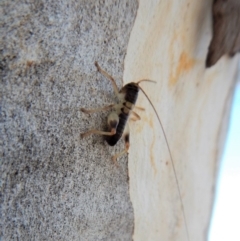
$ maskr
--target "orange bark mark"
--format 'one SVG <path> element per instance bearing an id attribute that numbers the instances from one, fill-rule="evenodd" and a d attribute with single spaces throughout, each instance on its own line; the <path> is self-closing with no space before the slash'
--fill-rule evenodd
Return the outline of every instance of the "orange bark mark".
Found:
<path id="1" fill-rule="evenodd" d="M 183 73 L 188 71 L 194 66 L 195 60 L 190 58 L 185 52 L 182 52 L 179 58 L 178 65 L 176 69 L 175 73 L 171 73 L 171 74 L 170 78 L 169 83 L 171 86 L 176 84 L 179 78 Z"/>
<path id="2" fill-rule="evenodd" d="M 150 157 L 151 165 L 153 169 L 154 173 L 155 176 L 157 172 L 157 170 L 154 157 L 154 148 L 155 136 L 151 143 L 150 150 Z"/>

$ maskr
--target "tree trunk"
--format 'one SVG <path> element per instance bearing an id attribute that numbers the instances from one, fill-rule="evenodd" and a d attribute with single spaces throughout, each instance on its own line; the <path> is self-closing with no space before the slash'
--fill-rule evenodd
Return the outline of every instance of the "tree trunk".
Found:
<path id="1" fill-rule="evenodd" d="M 133 240 L 187 240 L 187 229 L 189 234 L 189 240 L 206 240 L 214 196 L 215 181 L 226 134 L 231 101 L 236 79 L 238 56 L 232 58 L 224 57 L 213 67 L 206 70 L 205 61 L 211 36 L 211 1 L 206 1 L 138 1 L 64 1 L 60 2 L 38 1 L 6 1 L 1 1 L 1 140 L 2 147 L 1 164 L 1 240 Z M 118 166 L 110 158 L 125 148 L 122 140 L 113 147 L 107 146 L 102 136 L 94 135 L 81 139 L 79 134 L 90 129 L 105 130 L 108 112 L 101 112 L 89 115 L 81 112 L 80 108 L 93 108 L 105 106 L 115 102 L 113 90 L 110 81 L 98 73 L 94 65 L 95 61 L 115 78 L 119 89 L 128 82 L 150 79 L 158 83 L 141 83 L 140 85 L 148 95 L 161 119 L 167 138 L 175 167 L 185 215 L 186 225 L 171 161 L 162 130 L 155 114 L 147 100 L 141 93 L 136 106 L 144 107 L 146 111 L 137 111 L 142 121 L 130 122 L 130 154 L 117 159 Z"/>

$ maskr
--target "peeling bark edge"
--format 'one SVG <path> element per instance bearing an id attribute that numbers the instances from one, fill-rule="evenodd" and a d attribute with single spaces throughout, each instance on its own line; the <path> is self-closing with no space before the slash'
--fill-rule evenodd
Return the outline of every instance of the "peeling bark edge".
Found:
<path id="1" fill-rule="evenodd" d="M 238 52 L 240 51 L 240 27 L 239 29 L 240 23 L 240 2 L 237 0 L 214 0 L 212 8 L 213 26 L 213 36 L 211 41 L 206 59 L 206 67 L 208 68 L 216 64 L 221 57 L 226 54 L 232 57 Z"/>

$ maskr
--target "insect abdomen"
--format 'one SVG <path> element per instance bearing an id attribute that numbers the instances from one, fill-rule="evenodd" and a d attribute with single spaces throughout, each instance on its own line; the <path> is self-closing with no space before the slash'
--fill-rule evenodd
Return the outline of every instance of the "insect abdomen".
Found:
<path id="1" fill-rule="evenodd" d="M 125 126 L 128 119 L 129 114 L 121 113 L 119 116 L 119 122 L 116 130 L 116 134 L 112 136 L 106 136 L 105 139 L 110 146 L 113 146 L 118 142 L 122 135 L 124 131 Z"/>

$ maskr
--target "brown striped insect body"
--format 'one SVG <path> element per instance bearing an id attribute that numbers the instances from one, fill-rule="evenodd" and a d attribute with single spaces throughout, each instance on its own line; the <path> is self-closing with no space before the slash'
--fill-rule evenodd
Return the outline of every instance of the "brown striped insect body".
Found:
<path id="1" fill-rule="evenodd" d="M 129 117 L 133 120 L 141 120 L 140 116 L 133 110 L 136 109 L 144 110 L 143 108 L 135 106 L 138 96 L 139 91 L 140 89 L 148 100 L 154 111 L 156 115 L 162 130 L 167 146 L 171 161 L 179 195 L 181 203 L 181 207 L 183 214 L 186 231 L 187 236 L 187 240 L 189 241 L 188 227 L 187 224 L 182 198 L 179 185 L 175 168 L 172 156 L 168 142 L 162 123 L 158 114 L 154 106 L 145 92 L 139 85 L 142 81 L 155 82 L 153 81 L 144 79 L 137 82 L 138 83 L 133 82 L 126 84 L 119 92 L 115 82 L 112 76 L 105 71 L 101 69 L 97 62 L 95 62 L 95 65 L 100 73 L 101 73 L 111 81 L 116 95 L 118 97 L 119 103 L 110 105 L 100 108 L 89 110 L 84 109 L 86 108 L 81 108 L 81 111 L 85 113 L 92 113 L 103 110 L 114 109 L 108 116 L 108 131 L 100 131 L 94 129 L 81 134 L 82 138 L 87 136 L 91 134 L 97 134 L 104 135 L 107 142 L 110 146 L 114 146 L 118 142 L 122 136 L 124 136 L 125 148 L 126 149 L 112 157 L 115 162 L 117 158 L 128 152 L 129 146 L 129 129 L 127 124 Z M 131 118 L 132 114 L 135 118 Z"/>
<path id="2" fill-rule="evenodd" d="M 129 83 L 122 88 L 119 93 L 120 99 L 121 100 L 122 98 L 122 105 L 121 103 L 118 109 L 116 109 L 116 110 L 118 114 L 118 119 L 115 115 L 114 121 L 113 119 L 112 121 L 110 117 L 108 123 L 109 128 L 116 128 L 116 132 L 114 135 L 110 136 L 106 136 L 105 139 L 110 146 L 113 146 L 119 141 L 123 134 L 131 111 L 132 111 L 136 102 L 138 96 L 139 88 L 137 84 L 135 83 Z M 111 131 L 111 129 L 108 130 Z"/>

